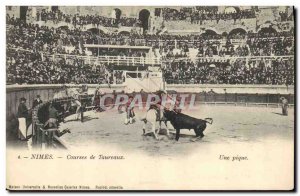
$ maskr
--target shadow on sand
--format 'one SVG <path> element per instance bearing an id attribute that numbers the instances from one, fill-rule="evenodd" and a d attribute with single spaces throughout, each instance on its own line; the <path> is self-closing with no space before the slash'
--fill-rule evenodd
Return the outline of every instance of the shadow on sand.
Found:
<path id="1" fill-rule="evenodd" d="M 92 117 L 87 116 L 83 117 L 83 118 L 82 122 L 85 123 L 83 122 L 87 122 L 94 119 L 100 119 L 97 117 Z M 82 121 L 79 119 L 68 119 L 70 120 L 65 120 L 64 123 L 78 121 Z"/>
<path id="2" fill-rule="evenodd" d="M 282 113 L 273 112 L 271 113 L 279 115 L 284 116 Z"/>

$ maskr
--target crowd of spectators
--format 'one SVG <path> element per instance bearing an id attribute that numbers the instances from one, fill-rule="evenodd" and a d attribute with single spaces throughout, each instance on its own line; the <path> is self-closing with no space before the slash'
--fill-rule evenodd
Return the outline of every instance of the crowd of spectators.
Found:
<path id="1" fill-rule="evenodd" d="M 257 33 L 249 32 L 247 33 L 247 37 L 250 38 L 260 38 L 258 37 L 262 38 L 277 37 L 292 37 L 294 36 L 294 32 L 292 31 L 283 31 L 279 32 L 271 31 L 265 31 L 263 32 Z"/>
<path id="2" fill-rule="evenodd" d="M 139 45 L 148 46 L 154 48 L 173 50 L 174 48 L 183 50 L 184 53 L 188 52 L 188 48 L 198 48 L 199 52 L 199 56 L 209 56 L 211 57 L 216 55 L 221 56 L 259 56 L 282 55 L 294 55 L 294 41 L 292 32 L 277 33 L 277 32 L 243 34 L 243 33 L 230 34 L 226 40 L 226 44 L 221 44 L 224 40 L 221 35 L 204 33 L 200 35 L 177 35 L 165 34 L 159 35 L 149 34 L 143 35 L 135 33 L 130 33 L 125 35 L 113 33 L 109 34 L 100 31 L 96 33 L 88 31 L 83 31 L 77 28 L 73 29 L 56 28 L 50 28 L 46 26 L 40 26 L 29 23 L 28 24 L 21 20 L 7 17 L 7 23 L 11 25 L 7 36 L 7 43 L 8 47 L 17 48 L 29 49 L 46 52 L 51 54 L 56 53 L 63 54 L 86 55 L 86 49 L 83 44 L 118 45 L 128 45 L 132 46 Z M 134 52 L 129 50 L 121 53 L 121 55 L 138 56 L 146 56 L 138 51 Z M 246 46 L 241 47 L 231 43 L 233 39 L 243 39 L 245 40 Z M 105 50 L 101 50 L 98 54 L 102 56 L 109 55 L 116 55 L 119 53 L 109 52 Z"/>
<path id="3" fill-rule="evenodd" d="M 198 23 L 204 20 L 233 20 L 251 18 L 255 18 L 255 9 L 242 10 L 238 8 L 234 8 L 233 12 L 228 12 L 218 13 L 218 6 L 198 6 L 194 7 L 183 7 L 178 10 L 170 8 L 161 8 L 162 15 L 165 21 L 174 20 L 185 20 L 189 19 L 193 23 Z M 58 9 L 56 10 L 48 10 L 44 9 L 40 12 L 36 12 L 36 21 L 52 21 L 55 23 L 62 22 L 71 23 L 76 26 L 77 25 L 84 25 L 88 24 L 101 25 L 107 27 L 115 27 L 120 24 L 122 26 L 129 26 L 129 27 L 142 25 L 141 23 L 137 18 L 119 17 L 118 18 L 114 17 L 110 18 L 97 15 L 83 15 L 77 14 L 73 15 L 64 13 Z M 282 11 L 278 13 L 282 21 L 293 21 L 293 14 L 288 15 L 288 13 Z"/>
<path id="4" fill-rule="evenodd" d="M 284 12 L 283 11 L 279 12 L 279 14 L 282 22 L 283 21 L 293 21 L 294 19 L 294 18 L 293 14 L 288 15 L 288 12 Z"/>
<path id="5" fill-rule="evenodd" d="M 237 58 L 233 60 L 223 60 L 225 59 L 213 60 L 201 59 L 195 63 L 190 60 L 175 60 L 167 62 L 162 66 L 162 70 L 167 83 L 184 84 L 260 84 L 283 85 L 294 85 L 294 62 L 293 58 L 285 58 L 254 60 L 248 60 L 245 58 Z M 81 84 L 122 83 L 124 79 L 121 71 L 115 71 L 113 76 L 113 70 L 108 68 L 103 64 L 98 64 L 94 63 L 88 64 L 85 60 L 77 58 L 59 59 L 54 59 L 47 57 L 42 57 L 37 53 L 21 50 L 8 50 L 7 55 L 7 84 L 57 84 L 72 83 Z"/>
<path id="6" fill-rule="evenodd" d="M 216 20 L 218 24 L 219 20 L 233 20 L 254 18 L 256 17 L 256 11 L 258 11 L 253 8 L 254 9 L 250 9 L 242 10 L 237 7 L 230 7 L 228 12 L 225 8 L 224 12 L 220 13 L 217 6 L 198 6 L 194 7 L 184 7 L 179 9 L 167 8 L 162 8 L 162 15 L 165 21 L 170 21 L 187 20 L 191 22 L 191 23 L 202 24 L 203 21 L 208 20 Z M 280 11 L 279 14 L 280 17 L 280 21 L 284 22 L 285 21 L 293 21 L 293 14 L 290 14 L 286 11 Z"/>
<path id="7" fill-rule="evenodd" d="M 35 25 L 30 23 L 28 24 L 23 21 L 18 19 L 10 18 L 7 23 L 13 25 L 9 30 L 7 34 L 7 48 L 15 48 L 30 49 L 36 51 L 42 51 L 48 53 L 65 53 L 63 50 L 63 46 L 68 46 L 73 45 L 79 47 L 80 41 L 80 36 L 81 32 L 77 30 L 69 30 L 63 31 L 59 29 L 50 28 L 46 26 L 41 26 Z"/>
<path id="8" fill-rule="evenodd" d="M 245 10 L 241 10 L 239 9 L 232 12 L 226 13 L 227 12 L 222 13 L 218 13 L 218 8 L 214 6 L 210 6 L 212 7 L 205 8 L 201 7 L 191 8 L 180 8 L 179 10 L 170 8 L 164 8 L 162 9 L 162 13 L 164 20 L 168 21 L 171 20 L 189 20 L 193 23 L 200 23 L 205 20 L 233 20 L 249 18 L 255 18 L 255 12 L 253 9 Z"/>
<path id="9" fill-rule="evenodd" d="M 64 13 L 59 10 L 52 11 L 52 10 L 49 11 L 44 9 L 40 12 L 36 12 L 36 20 L 39 21 L 53 21 L 54 23 L 63 22 L 70 23 L 74 25 L 76 27 L 85 25 L 92 24 L 96 26 L 100 26 L 99 25 L 107 27 L 118 27 L 118 25 L 131 27 L 140 25 L 140 21 L 138 19 L 134 18 L 121 17 L 119 18 L 110 18 L 102 16 L 96 15 L 85 15 L 75 14 L 73 15 Z"/>
<path id="10" fill-rule="evenodd" d="M 242 58 L 243 59 L 236 59 L 232 61 L 228 60 L 201 60 L 195 63 L 191 61 L 181 60 L 168 63 L 163 67 L 163 73 L 167 83 L 180 84 L 259 84 L 282 85 L 294 85 L 294 62 L 293 58 L 286 59 L 260 60 L 254 60 L 248 61 Z"/>
<path id="11" fill-rule="evenodd" d="M 109 74 L 106 70 L 106 67 L 103 65 L 93 65 L 87 64 L 84 60 L 76 58 L 64 60 L 63 58 L 59 59 L 54 59 L 46 57 L 41 57 L 39 53 L 37 53 L 21 50 L 17 51 L 13 50 L 8 50 L 6 60 L 7 84 L 57 84 L 74 83 L 78 84 L 91 83 L 93 84 L 106 83 Z"/>
<path id="12" fill-rule="evenodd" d="M 290 37 L 289 38 L 283 37 L 272 37 L 268 38 L 252 38 L 247 40 L 247 44 L 248 44 L 252 55 L 255 56 L 272 56 L 293 55 L 294 53 L 294 39 Z"/>
<path id="13" fill-rule="evenodd" d="M 82 31 L 79 29 L 56 29 L 45 26 L 40 26 L 32 24 L 28 24 L 18 19 L 10 20 L 9 24 L 13 24 L 14 26 L 10 28 L 7 37 L 7 48 L 20 48 L 28 50 L 39 51 L 49 54 L 65 54 L 82 55 L 86 55 L 86 50 L 83 44 L 110 44 L 115 45 L 119 44 L 122 45 L 122 40 L 118 38 L 117 34 L 109 34 L 101 33 L 101 35 L 96 36 L 90 32 Z M 106 50 L 103 49 L 95 54 L 103 56 L 110 55 L 115 56 L 119 55 L 120 56 L 126 55 L 131 56 L 145 56 L 145 54 L 140 51 L 121 51 L 116 49 Z M 114 43 L 106 40 L 116 38 Z"/>
<path id="14" fill-rule="evenodd" d="M 121 26 L 133 27 L 134 26 L 139 26 L 141 25 L 141 21 L 139 19 L 135 18 L 121 17 L 118 21 L 117 19 L 117 23 L 121 24 Z"/>
<path id="15" fill-rule="evenodd" d="M 75 56 L 71 58 L 54 58 L 48 57 L 54 54 L 70 54 L 84 56 L 88 55 L 97 56 L 141 57 L 146 58 L 146 50 L 138 49 L 104 48 L 87 50 L 83 44 L 120 45 L 128 45 L 132 46 L 141 45 L 150 46 L 153 50 L 158 49 L 162 61 L 167 64 L 163 67 L 165 79 L 170 83 L 199 83 L 228 84 L 288 84 L 294 84 L 294 58 L 284 58 L 276 59 L 276 56 L 294 55 L 294 36 L 292 31 L 281 32 L 271 31 L 263 31 L 259 33 L 236 33 L 228 35 L 222 35 L 206 33 L 200 35 L 144 34 L 131 33 L 123 34 L 83 31 L 79 28 L 70 29 L 66 28 L 52 28 L 31 24 L 16 18 L 7 16 L 7 22 L 9 26 L 7 34 L 7 83 L 27 84 L 56 83 L 99 83 L 117 81 L 122 82 L 121 72 L 116 72 L 115 78 L 112 78 L 112 70 L 107 71 L 109 66 L 97 66 Z M 59 12 L 45 12 L 37 14 L 40 20 L 62 20 L 75 22 L 76 26 L 99 20 L 93 16 L 70 16 Z M 256 56 L 269 56 L 274 60 L 246 60 L 247 58 L 238 59 L 229 57 L 253 57 Z M 198 61 L 190 61 L 190 49 L 196 49 Z M 206 10 L 199 7 L 195 11 L 206 13 L 215 13 L 216 11 L 212 5 L 211 10 Z M 124 25 L 138 21 L 127 18 L 123 18 Z M 223 60 L 205 60 L 205 57 L 215 57 Z M 192 9 L 187 8 L 184 13 L 188 12 Z M 237 44 L 233 40 L 241 40 Z"/>
<path id="16" fill-rule="evenodd" d="M 244 19 L 251 18 L 255 18 L 255 12 L 252 10 L 241 10 L 241 11 L 229 13 L 217 13 L 219 14 L 213 13 L 202 13 L 197 11 L 192 13 L 191 18 L 191 23 L 195 23 L 199 24 L 200 23 L 204 20 L 216 20 L 217 22 L 217 23 L 221 20 L 232 20 L 236 21 L 238 19 Z"/>
<path id="17" fill-rule="evenodd" d="M 262 38 L 259 37 L 255 38 L 248 38 L 245 43 L 237 45 L 232 44 L 229 40 L 225 45 L 221 45 L 217 42 L 206 42 L 209 44 L 201 44 L 198 48 L 199 52 L 197 56 L 201 57 L 206 56 L 211 57 L 216 56 L 220 56 L 224 57 L 227 56 L 231 57 L 236 56 L 275 56 L 294 55 L 294 39 L 291 37 L 278 37 Z"/>

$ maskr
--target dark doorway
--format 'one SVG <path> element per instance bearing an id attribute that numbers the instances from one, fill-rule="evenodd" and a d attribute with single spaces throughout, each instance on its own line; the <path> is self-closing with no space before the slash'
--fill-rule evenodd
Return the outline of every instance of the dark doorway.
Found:
<path id="1" fill-rule="evenodd" d="M 20 20 L 26 21 L 26 17 L 28 8 L 28 6 L 20 6 Z"/>
<path id="2" fill-rule="evenodd" d="M 148 10 L 144 9 L 140 11 L 139 14 L 139 19 L 141 22 L 141 23 L 143 30 L 144 34 L 146 31 L 147 29 L 148 31 L 148 25 L 150 24 L 148 24 L 150 13 Z"/>
<path id="3" fill-rule="evenodd" d="M 205 32 L 201 34 L 203 37 L 208 36 L 217 35 L 217 33 L 215 31 L 208 29 L 206 30 L 205 31 Z"/>
<path id="4" fill-rule="evenodd" d="M 268 36 L 271 34 L 275 34 L 276 36 L 277 32 L 274 28 L 273 29 L 270 25 L 269 27 L 265 27 L 260 29 L 258 32 L 259 35 L 263 35 Z"/>
<path id="5" fill-rule="evenodd" d="M 51 9 L 53 12 L 57 12 L 58 10 L 58 6 L 52 6 Z"/>
<path id="6" fill-rule="evenodd" d="M 119 21 L 121 17 L 122 11 L 120 9 L 116 8 L 115 11 L 115 16 L 117 21 Z"/>

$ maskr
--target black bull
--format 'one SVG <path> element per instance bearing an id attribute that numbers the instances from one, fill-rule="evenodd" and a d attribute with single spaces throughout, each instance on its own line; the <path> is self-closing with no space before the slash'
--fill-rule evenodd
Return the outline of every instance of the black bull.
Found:
<path id="1" fill-rule="evenodd" d="M 200 137 L 200 138 L 204 137 L 204 134 L 203 133 L 206 127 L 206 123 L 212 124 L 213 120 L 212 118 L 205 118 L 205 120 L 195 118 L 181 113 L 177 113 L 173 111 L 165 110 L 164 113 L 165 118 L 167 118 L 175 129 L 176 131 L 176 136 L 175 138 L 178 142 L 180 135 L 180 130 L 183 129 L 194 129 L 194 131 L 196 135 L 196 137 Z"/>

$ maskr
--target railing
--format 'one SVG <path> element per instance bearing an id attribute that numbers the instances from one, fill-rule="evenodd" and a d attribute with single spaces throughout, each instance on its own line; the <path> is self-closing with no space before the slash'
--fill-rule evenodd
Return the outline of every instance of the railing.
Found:
<path id="1" fill-rule="evenodd" d="M 246 43 L 248 39 L 256 39 L 255 37 L 251 37 L 247 39 L 246 38 L 242 38 L 238 39 L 238 38 L 206 39 L 205 38 L 199 39 L 179 39 L 181 40 L 173 39 L 158 39 L 136 38 L 124 38 L 120 37 L 116 38 L 105 38 L 97 37 L 97 40 L 90 41 L 89 44 L 93 44 L 112 45 L 116 45 L 137 46 L 154 46 L 158 45 L 161 46 L 167 43 L 168 46 L 173 46 L 177 49 L 178 45 L 184 44 L 187 44 L 188 46 L 192 46 L 203 43 L 203 41 L 207 41 L 215 43 L 217 43 L 220 45 L 224 45 L 226 44 L 228 40 L 233 44 L 237 44 Z M 273 40 L 279 40 L 287 39 L 287 37 L 286 37 L 280 36 L 282 37 L 275 37 L 261 38 L 260 36 L 259 40 L 266 40 L 264 39 Z M 294 37 L 288 37 L 289 39 L 294 40 Z"/>
<path id="2" fill-rule="evenodd" d="M 238 59 L 255 60 L 260 60 L 262 59 L 267 60 L 280 58 L 284 60 L 287 60 L 291 58 L 294 58 L 294 55 L 274 56 L 226 56 L 222 57 L 217 55 L 215 55 L 211 57 L 207 56 L 201 57 L 193 57 L 192 59 L 189 57 L 183 57 L 173 58 L 175 57 L 170 58 L 164 57 L 160 58 L 156 57 L 139 57 L 117 56 L 85 56 L 65 54 L 45 54 L 41 52 L 43 58 L 47 57 L 53 60 L 60 58 L 65 60 L 69 59 L 73 59 L 75 58 L 84 60 L 86 64 L 92 64 L 105 63 L 119 65 L 135 66 L 154 65 L 160 65 L 165 62 L 169 62 L 175 60 L 191 60 L 195 61 L 204 60 L 211 60 L 215 61 L 219 60 L 234 60 Z M 29 52 L 33 52 L 34 51 L 17 48 L 10 48 L 8 49 L 16 50 L 20 50 Z"/>
<path id="3" fill-rule="evenodd" d="M 212 63 L 216 61 L 229 60 L 243 59 L 248 60 L 262 60 L 260 59 L 269 60 L 274 60 L 278 58 L 282 59 L 283 60 L 287 60 L 291 58 L 294 58 L 294 55 L 275 56 L 225 56 L 223 57 L 215 55 L 211 57 L 207 56 L 201 57 L 195 57 L 191 59 L 196 61 L 203 60 L 210 60 L 214 61 Z M 188 60 L 192 58 L 188 57 L 179 57 L 177 58 L 171 58 L 169 59 L 167 58 L 161 62 L 167 62 L 171 60 Z"/>
<path id="4" fill-rule="evenodd" d="M 85 63 L 89 64 L 100 63 L 105 63 L 119 65 L 125 65 L 129 66 L 130 65 L 134 66 L 155 65 L 161 65 L 162 62 L 168 62 L 172 60 L 178 61 L 181 60 L 191 60 L 195 61 L 204 60 L 210 60 L 214 61 L 212 63 L 216 61 L 229 60 L 245 59 L 246 60 L 259 60 L 263 59 L 266 60 L 270 60 L 279 58 L 283 60 L 287 60 L 291 58 L 294 58 L 294 55 L 278 56 L 233 56 L 221 57 L 216 55 L 212 57 L 196 57 L 192 58 L 188 57 L 168 58 L 163 59 L 155 57 L 151 58 L 147 57 L 146 58 L 142 57 L 138 57 L 106 56 L 100 56 L 96 57 L 90 56 L 79 56 L 75 55 L 59 54 L 54 54 L 52 55 L 45 55 L 53 59 L 58 58 L 64 58 L 65 60 L 69 58 L 73 58 L 76 57 L 77 59 L 81 59 L 85 61 Z"/>
<path id="5" fill-rule="evenodd" d="M 149 59 L 154 59 L 154 61 L 158 62 L 160 58 L 156 57 L 145 57 L 147 58 L 141 57 L 136 57 L 118 56 L 83 56 L 79 55 L 63 54 L 59 54 L 55 53 L 57 54 L 44 54 L 44 56 L 53 57 L 60 57 L 65 58 L 72 57 L 76 57 L 80 59 L 88 58 L 93 59 L 127 59 L 146 59 L 146 61 L 149 61 Z M 215 55 L 214 57 L 204 56 L 206 57 L 197 57 L 195 58 L 204 59 L 230 59 L 249 58 L 255 59 L 260 58 L 265 58 L 263 59 L 270 58 L 294 58 L 294 55 L 290 55 L 272 56 L 223 56 L 219 56 Z M 34 52 L 31 50 L 29 50 L 21 48 L 13 48 L 11 47 L 7 49 L 25 51 L 30 52 Z M 190 57 L 185 57 L 188 58 Z"/>
<path id="6" fill-rule="evenodd" d="M 97 37 L 97 38 L 96 42 L 94 39 L 91 43 L 91 41 L 87 41 L 87 44 L 94 44 L 111 45 L 118 45 L 135 46 L 147 46 L 148 44 L 147 42 L 148 40 L 141 38 L 122 38 L 121 36 L 117 38 L 103 38 Z M 151 40 L 149 40 L 150 42 L 151 44 Z"/>
<path id="7" fill-rule="evenodd" d="M 132 57 L 112 56 L 96 56 L 98 57 L 92 56 L 80 56 L 76 55 L 60 54 L 55 54 L 51 55 L 43 55 L 46 57 L 50 58 L 54 60 L 58 58 L 62 58 L 66 60 L 69 59 L 75 58 L 77 59 L 81 59 L 85 61 L 85 63 L 90 64 L 105 63 L 119 65 L 124 65 L 131 66 L 129 65 L 135 66 L 154 65 L 160 65 L 161 63 L 160 59 L 155 57 L 151 58 L 147 57 Z"/>

